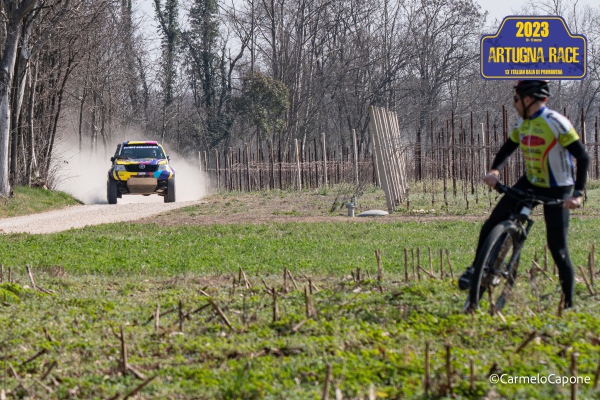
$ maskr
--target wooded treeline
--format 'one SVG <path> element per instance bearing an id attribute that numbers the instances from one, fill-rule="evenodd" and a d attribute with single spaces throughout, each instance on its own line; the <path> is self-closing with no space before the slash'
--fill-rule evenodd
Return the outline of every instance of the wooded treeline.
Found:
<path id="1" fill-rule="evenodd" d="M 308 147 L 324 133 L 334 148 L 350 148 L 355 130 L 360 151 L 371 153 L 367 108 L 372 104 L 398 113 L 403 137 L 407 144 L 429 144 L 431 124 L 442 126 L 452 113 L 457 118 L 493 112 L 492 125 L 503 123 L 498 116 L 502 104 L 510 104 L 513 82 L 482 80 L 479 74 L 479 35 L 496 31 L 500 21 L 491 21 L 474 0 L 235 0 L 153 0 L 153 22 L 161 43 L 149 43 L 133 0 L 1 0 L 0 44 L 0 195 L 8 196 L 13 185 L 49 182 L 60 156 L 53 153 L 57 141 L 75 139 L 72 146 L 108 154 L 120 139 L 157 139 L 182 155 L 197 158 L 198 152 L 250 147 L 255 154 L 266 154 L 273 148 L 292 149 L 297 139 L 302 154 L 308 154 Z M 600 7 L 573 6 L 559 0 L 525 3 L 522 14 L 563 15 L 573 32 L 585 34 L 588 40 L 588 78 L 582 81 L 554 82 L 549 105 L 561 111 L 565 108 L 578 128 L 582 117 L 590 126 L 600 107 Z"/>

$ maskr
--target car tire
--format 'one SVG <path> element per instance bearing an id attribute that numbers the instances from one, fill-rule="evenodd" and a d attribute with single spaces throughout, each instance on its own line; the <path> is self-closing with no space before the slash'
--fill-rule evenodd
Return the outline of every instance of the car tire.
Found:
<path id="1" fill-rule="evenodd" d="M 117 204 L 118 193 L 117 182 L 117 181 L 111 178 L 109 178 L 107 182 L 107 198 L 108 204 Z"/>
<path id="2" fill-rule="evenodd" d="M 172 178 L 168 180 L 167 187 L 167 192 L 164 197 L 164 202 L 167 203 L 175 202 L 177 200 L 176 199 L 175 178 Z"/>

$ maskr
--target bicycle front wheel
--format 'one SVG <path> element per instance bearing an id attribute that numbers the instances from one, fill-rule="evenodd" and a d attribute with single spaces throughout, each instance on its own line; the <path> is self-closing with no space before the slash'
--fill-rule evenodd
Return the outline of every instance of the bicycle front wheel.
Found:
<path id="1" fill-rule="evenodd" d="M 481 300 L 487 298 L 490 303 L 489 306 L 495 313 L 503 308 L 506 302 L 510 297 L 516 278 L 520 248 L 519 242 L 520 232 L 519 228 L 511 221 L 505 221 L 494 227 L 486 239 L 474 266 L 474 275 L 472 279 L 468 302 L 466 309 L 473 311 L 477 308 Z M 488 290 L 488 296 L 483 295 Z"/>

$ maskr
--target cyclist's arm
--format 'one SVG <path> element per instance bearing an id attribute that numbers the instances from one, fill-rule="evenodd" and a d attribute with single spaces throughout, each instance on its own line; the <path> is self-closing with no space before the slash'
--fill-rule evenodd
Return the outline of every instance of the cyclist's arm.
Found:
<path id="1" fill-rule="evenodd" d="M 503 167 L 512 153 L 519 147 L 519 143 L 513 141 L 510 137 L 503 145 L 498 152 L 495 157 L 490 170 L 496 170 L 500 171 Z"/>
<path id="2" fill-rule="evenodd" d="M 580 191 L 584 190 L 586 184 L 589 161 L 589 157 L 581 140 L 577 140 L 570 144 L 565 147 L 569 152 L 577 161 L 577 166 L 576 179 L 574 189 Z"/>

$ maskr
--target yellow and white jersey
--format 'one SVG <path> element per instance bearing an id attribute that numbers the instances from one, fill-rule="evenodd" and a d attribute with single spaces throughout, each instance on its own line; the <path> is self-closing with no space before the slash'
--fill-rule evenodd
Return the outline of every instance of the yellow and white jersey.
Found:
<path id="1" fill-rule="evenodd" d="M 577 141 L 579 136 L 568 119 L 554 110 L 544 107 L 528 119 L 520 118 L 510 136 L 510 140 L 519 144 L 524 156 L 526 177 L 534 186 L 545 187 L 569 186 L 574 184 L 574 165 L 572 156 L 565 147 Z"/>

